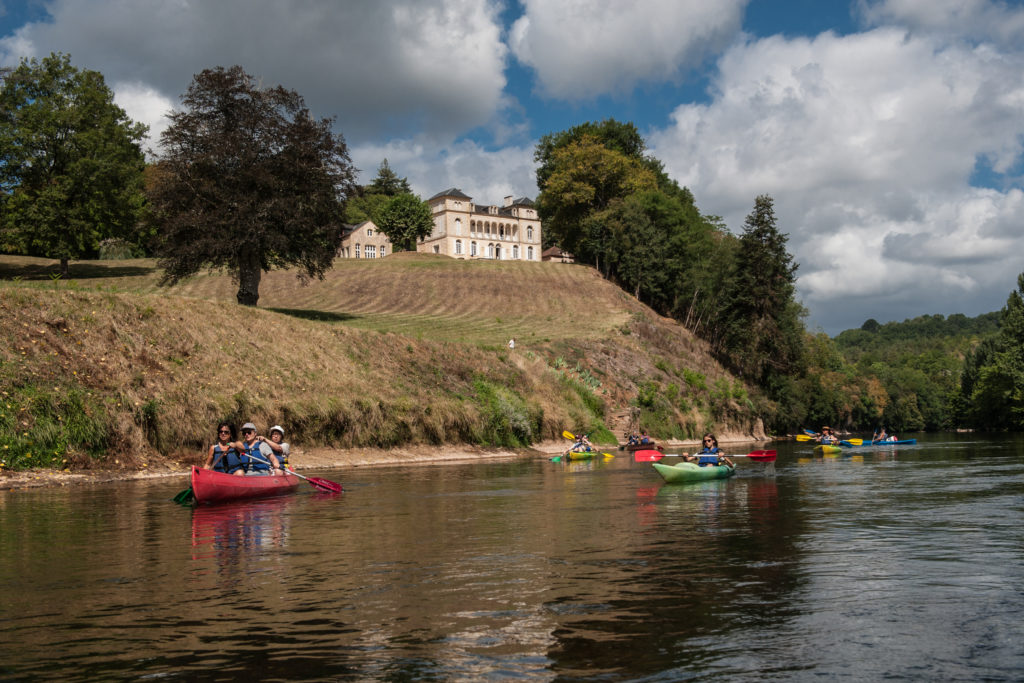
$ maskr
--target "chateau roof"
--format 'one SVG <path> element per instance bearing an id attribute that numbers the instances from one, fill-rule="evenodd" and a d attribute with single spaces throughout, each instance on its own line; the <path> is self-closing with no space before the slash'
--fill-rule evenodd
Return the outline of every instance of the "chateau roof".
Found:
<path id="1" fill-rule="evenodd" d="M 461 199 L 471 200 L 471 198 L 459 189 L 453 187 L 438 193 L 431 197 L 428 201 L 444 197 L 453 197 Z"/>

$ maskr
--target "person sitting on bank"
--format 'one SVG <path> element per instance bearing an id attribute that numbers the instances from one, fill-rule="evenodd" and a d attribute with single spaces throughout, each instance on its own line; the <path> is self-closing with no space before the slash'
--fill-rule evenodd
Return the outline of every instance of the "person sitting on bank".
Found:
<path id="1" fill-rule="evenodd" d="M 270 440 L 262 442 L 261 451 L 264 445 L 277 457 L 281 469 L 287 469 L 290 450 L 290 445 L 283 441 L 284 435 L 284 431 L 282 427 L 278 425 L 274 425 L 270 430 Z"/>
<path id="2" fill-rule="evenodd" d="M 241 451 L 241 460 L 245 469 L 234 473 L 238 475 L 279 475 L 280 465 L 272 449 L 268 446 L 269 454 L 264 453 L 262 447 L 266 442 L 265 437 L 256 435 L 256 427 L 253 423 L 249 422 L 243 425 L 242 430 L 243 439 Z"/>
<path id="3" fill-rule="evenodd" d="M 210 446 L 203 468 L 228 474 L 233 474 L 244 469 L 240 456 L 240 449 L 244 447 L 237 439 L 236 429 L 233 424 L 226 422 L 220 422 L 217 428 L 217 443 Z"/>
<path id="4" fill-rule="evenodd" d="M 639 437 L 635 431 L 628 434 L 627 441 L 627 445 L 639 445 Z"/>
<path id="5" fill-rule="evenodd" d="M 828 445 L 838 443 L 839 439 L 835 436 L 830 427 L 824 425 L 820 434 L 815 439 L 821 443 Z"/>
<path id="6" fill-rule="evenodd" d="M 702 441 L 702 450 L 693 455 L 683 454 L 683 459 L 688 462 L 694 462 L 700 467 L 724 464 L 734 468 L 734 463 L 724 455 L 724 453 L 718 446 L 717 438 L 713 434 L 709 433 L 703 436 Z"/>
<path id="7" fill-rule="evenodd" d="M 648 434 L 647 434 L 646 430 L 642 430 L 640 437 L 640 443 L 645 445 L 651 443 L 651 439 L 650 439 Z"/>

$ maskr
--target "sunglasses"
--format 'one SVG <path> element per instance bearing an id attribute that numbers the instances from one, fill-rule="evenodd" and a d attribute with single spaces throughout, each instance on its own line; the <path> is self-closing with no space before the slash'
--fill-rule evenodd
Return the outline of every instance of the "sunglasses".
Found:
<path id="1" fill-rule="evenodd" d="M 222 429 L 218 431 L 221 434 L 230 434 L 230 430 L 226 429 Z"/>
<path id="2" fill-rule="evenodd" d="M 243 430 L 242 433 L 245 434 L 251 434 L 255 433 L 254 430 Z"/>

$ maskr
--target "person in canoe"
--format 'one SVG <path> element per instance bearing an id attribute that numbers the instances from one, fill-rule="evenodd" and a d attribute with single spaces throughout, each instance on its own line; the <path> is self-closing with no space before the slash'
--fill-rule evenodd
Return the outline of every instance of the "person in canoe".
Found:
<path id="1" fill-rule="evenodd" d="M 229 474 L 234 474 L 239 471 L 245 471 L 240 456 L 240 449 L 244 447 L 242 443 L 237 441 L 237 433 L 234 425 L 227 422 L 220 422 L 217 427 L 218 437 L 217 442 L 210 446 L 204 465 L 204 469 L 217 471 Z"/>
<path id="2" fill-rule="evenodd" d="M 270 440 L 263 443 L 271 449 L 278 460 L 282 470 L 287 468 L 290 451 L 290 445 L 283 441 L 284 435 L 284 431 L 281 426 L 277 425 L 270 428 Z"/>
<path id="3" fill-rule="evenodd" d="M 642 429 L 640 437 L 640 444 L 646 445 L 651 443 L 651 440 L 645 429 L 644 431 Z"/>
<path id="4" fill-rule="evenodd" d="M 874 433 L 872 437 L 872 443 L 893 442 L 898 440 L 896 435 L 888 435 L 884 427 L 881 427 L 879 432 Z"/>
<path id="5" fill-rule="evenodd" d="M 591 443 L 585 434 L 580 434 L 573 444 L 563 455 L 563 457 L 567 456 L 572 452 L 591 452 L 593 449 Z"/>
<path id="6" fill-rule="evenodd" d="M 730 467 L 735 467 L 733 461 L 726 457 L 723 451 L 718 446 L 717 438 L 712 433 L 706 433 L 702 439 L 702 450 L 692 455 L 683 453 L 683 459 L 688 462 L 692 462 L 702 467 L 712 465 L 717 465 L 724 464 Z"/>
<path id="7" fill-rule="evenodd" d="M 256 427 L 254 423 L 248 422 L 242 426 L 243 441 L 240 450 L 244 471 L 235 472 L 236 475 L 275 475 L 280 474 L 280 464 L 272 449 L 266 442 L 266 438 L 256 434 Z"/>
<path id="8" fill-rule="evenodd" d="M 821 433 L 816 436 L 815 440 L 825 445 L 836 445 L 839 441 L 838 437 L 834 435 L 830 427 L 823 425 Z"/>

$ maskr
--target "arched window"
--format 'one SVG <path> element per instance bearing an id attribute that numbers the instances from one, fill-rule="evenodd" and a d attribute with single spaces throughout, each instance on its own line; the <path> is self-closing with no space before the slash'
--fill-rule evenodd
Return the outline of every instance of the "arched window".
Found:
<path id="1" fill-rule="evenodd" d="M 492 244 L 488 244 L 487 257 L 493 259 L 494 257 L 494 245 Z"/>
<path id="2" fill-rule="evenodd" d="M 463 252 L 462 251 L 462 244 L 461 240 L 456 240 L 455 243 L 455 254 L 460 256 Z"/>
<path id="3" fill-rule="evenodd" d="M 533 247 L 528 245 L 527 250 L 527 260 L 533 260 Z"/>
<path id="4" fill-rule="evenodd" d="M 532 227 L 528 227 L 527 230 L 527 240 L 532 242 L 533 238 L 533 231 Z"/>
<path id="5" fill-rule="evenodd" d="M 513 245 L 512 250 L 512 258 L 516 260 L 520 259 L 519 258 L 519 246 L 517 245 Z"/>
<path id="6" fill-rule="evenodd" d="M 372 237 L 373 235 L 373 229 L 371 228 L 367 228 L 366 232 L 366 236 L 368 237 Z"/>
<path id="7" fill-rule="evenodd" d="M 357 244 L 355 244 L 354 250 L 355 258 L 358 259 L 360 258 L 360 246 L 357 242 Z"/>
<path id="8" fill-rule="evenodd" d="M 477 242 L 473 241 L 470 246 L 470 256 L 476 257 L 477 253 Z"/>
<path id="9" fill-rule="evenodd" d="M 455 221 L 455 234 L 457 235 L 461 235 L 462 233 L 462 223 L 460 218 L 456 218 Z"/>

